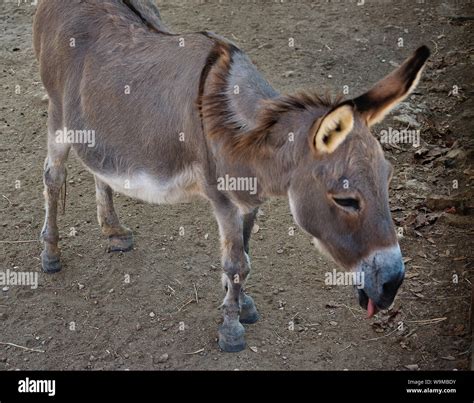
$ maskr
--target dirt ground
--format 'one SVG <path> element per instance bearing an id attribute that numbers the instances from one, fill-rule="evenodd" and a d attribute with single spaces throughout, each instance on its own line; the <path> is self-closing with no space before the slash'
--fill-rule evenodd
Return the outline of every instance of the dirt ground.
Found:
<path id="1" fill-rule="evenodd" d="M 252 273 L 247 286 L 262 316 L 258 324 L 246 325 L 248 349 L 236 354 L 221 353 L 216 342 L 222 297 L 218 230 L 212 213 L 206 202 L 168 206 L 151 206 L 120 195 L 114 199 L 123 223 L 134 230 L 136 242 L 133 252 L 109 254 L 96 220 L 93 178 L 72 155 L 68 163 L 66 214 L 59 217 L 63 266 L 62 272 L 52 275 L 41 273 L 39 235 L 43 220 L 42 167 L 46 152 L 46 126 L 47 106 L 32 49 L 32 18 L 36 8 L 26 2 L 3 2 L 0 6 L 0 270 L 37 271 L 40 283 L 37 289 L 13 285 L 0 290 L 0 369 L 267 369 L 363 370 L 470 369 L 472 336 L 470 326 L 473 243 L 472 192 L 474 173 L 472 168 L 473 118 L 473 9 L 461 2 L 414 2 L 368 1 L 361 6 L 352 1 L 222 1 L 158 1 L 163 18 L 176 32 L 212 30 L 236 42 L 249 55 L 273 85 L 283 93 L 302 88 L 341 93 L 347 85 L 350 97 L 360 93 L 392 70 L 422 43 L 428 45 L 433 53 L 416 93 L 372 131 L 378 136 L 383 129 L 419 128 L 422 143 L 418 149 L 409 144 L 385 145 L 386 155 L 396 168 L 391 188 L 391 206 L 396 226 L 403 228 L 401 247 L 405 257 L 407 276 L 393 307 L 370 320 L 359 306 L 351 286 L 325 286 L 324 274 L 336 267 L 317 254 L 308 237 L 298 229 L 292 237 L 289 228 L 294 226 L 286 199 L 266 202 L 251 242 Z M 294 47 L 288 46 L 289 38 L 294 38 Z"/>

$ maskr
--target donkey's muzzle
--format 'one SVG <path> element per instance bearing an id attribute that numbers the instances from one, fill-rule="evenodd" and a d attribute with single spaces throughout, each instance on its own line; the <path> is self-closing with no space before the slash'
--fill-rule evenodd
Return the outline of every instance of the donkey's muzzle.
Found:
<path id="1" fill-rule="evenodd" d="M 359 303 L 365 309 L 374 304 L 376 308 L 385 309 L 391 305 L 404 278 L 404 265 L 400 249 L 398 245 L 392 247 L 376 251 L 373 253 L 360 264 L 358 271 L 362 271 L 364 288 L 358 290 Z"/>

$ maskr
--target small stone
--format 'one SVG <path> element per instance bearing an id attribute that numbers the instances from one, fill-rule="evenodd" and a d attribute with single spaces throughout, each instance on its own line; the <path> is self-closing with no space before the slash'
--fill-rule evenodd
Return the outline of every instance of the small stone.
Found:
<path id="1" fill-rule="evenodd" d="M 410 370 L 414 371 L 419 369 L 419 366 L 416 364 L 410 364 L 403 366 L 408 369 L 409 370 Z"/>
<path id="2" fill-rule="evenodd" d="M 158 359 L 157 362 L 159 363 L 163 363 L 167 361 L 169 357 L 170 356 L 166 353 L 162 354 Z"/>
<path id="3" fill-rule="evenodd" d="M 278 249 L 277 252 L 278 254 L 282 254 L 283 253 L 283 249 Z"/>
<path id="4" fill-rule="evenodd" d="M 107 292 L 112 293 L 114 292 L 114 291 L 113 287 L 112 289 L 111 289 Z"/>
<path id="5" fill-rule="evenodd" d="M 412 127 L 417 128 L 421 126 L 420 121 L 419 123 L 413 115 L 404 114 L 400 114 L 402 115 L 395 116 L 394 115 L 393 120 L 406 124 L 407 124 Z"/>
<path id="6" fill-rule="evenodd" d="M 78 287 L 80 291 L 81 290 L 84 289 L 85 285 L 80 283 L 78 283 Z"/>
<path id="7" fill-rule="evenodd" d="M 6 286 L 2 288 L 2 291 L 6 292 L 10 289 L 8 288 L 10 287 Z"/>
<path id="8" fill-rule="evenodd" d="M 141 326 L 138 322 L 138 324 L 136 324 L 135 328 L 137 331 L 141 330 Z"/>
<path id="9" fill-rule="evenodd" d="M 150 312 L 149 315 L 152 319 L 153 318 L 156 316 L 154 312 Z"/>
<path id="10" fill-rule="evenodd" d="M 256 354 L 258 351 L 258 350 L 256 346 L 253 346 L 249 347 L 251 351 L 255 352 Z"/>
<path id="11" fill-rule="evenodd" d="M 335 321 L 330 321 L 329 323 L 333 326 L 337 326 L 338 323 Z"/>
<path id="12" fill-rule="evenodd" d="M 329 73 L 327 77 L 330 79 L 334 77 L 330 74 Z"/>
<path id="13" fill-rule="evenodd" d="M 294 75 L 296 73 L 292 70 L 291 70 L 284 72 L 283 75 L 285 78 L 288 78 Z"/>
<path id="14" fill-rule="evenodd" d="M 455 359 L 455 357 L 451 355 L 446 356 L 440 358 L 442 358 L 442 359 L 450 361 L 454 361 Z"/>

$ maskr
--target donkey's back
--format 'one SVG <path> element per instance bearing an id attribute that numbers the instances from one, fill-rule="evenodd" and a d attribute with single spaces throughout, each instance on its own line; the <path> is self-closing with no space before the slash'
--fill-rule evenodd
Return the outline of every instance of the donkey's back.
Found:
<path id="1" fill-rule="evenodd" d="M 146 7 L 147 2 L 97 1 L 70 2 L 49 0 L 40 2 L 34 24 L 35 50 L 40 63 L 40 73 L 50 99 L 49 133 L 52 151 L 64 155 L 71 146 L 91 171 L 118 191 L 152 202 L 170 201 L 185 195 L 172 192 L 171 188 L 196 190 L 195 182 L 204 168 L 200 164 L 206 151 L 196 103 L 198 96 L 201 70 L 215 41 L 203 34 L 173 35 L 164 27 L 154 6 Z M 93 133 L 93 144 L 80 136 L 81 132 Z M 58 142 L 59 132 L 63 141 Z"/>

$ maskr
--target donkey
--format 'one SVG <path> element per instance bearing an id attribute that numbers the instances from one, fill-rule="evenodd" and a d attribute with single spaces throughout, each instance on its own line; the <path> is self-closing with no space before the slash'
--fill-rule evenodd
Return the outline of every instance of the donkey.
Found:
<path id="1" fill-rule="evenodd" d="M 430 53 L 426 46 L 421 47 L 399 67 L 364 94 L 350 100 L 330 99 L 308 91 L 282 96 L 265 80 L 247 56 L 233 43 L 211 32 L 174 34 L 163 23 L 153 1 L 125 0 L 90 0 L 74 1 L 48 0 L 39 2 L 34 21 L 34 46 L 42 80 L 49 96 L 48 135 L 48 152 L 44 168 L 45 222 L 41 235 L 44 245 L 41 256 L 42 268 L 47 274 L 61 270 L 57 213 L 59 196 L 66 177 L 65 163 L 71 148 L 95 179 L 98 221 L 104 235 L 108 237 L 110 251 L 129 251 L 133 246 L 132 232 L 120 223 L 113 204 L 113 191 L 153 203 L 171 203 L 187 201 L 200 195 L 210 202 L 218 223 L 222 249 L 223 283 L 226 293 L 223 303 L 223 322 L 219 328 L 219 347 L 226 352 L 239 352 L 246 347 L 243 324 L 255 323 L 259 318 L 253 299 L 245 293 L 245 283 L 250 270 L 249 239 L 259 206 L 270 197 L 287 195 L 294 221 L 314 239 L 315 245 L 345 269 L 364 274 L 364 286 L 358 292 L 359 303 L 371 315 L 391 305 L 404 277 L 404 264 L 389 209 L 388 190 L 392 169 L 370 127 L 379 121 L 414 89 Z M 220 186 L 223 178 L 255 178 L 256 189 L 227 188 Z M 95 136 L 94 142 L 82 141 L 77 134 L 92 129 Z"/>

